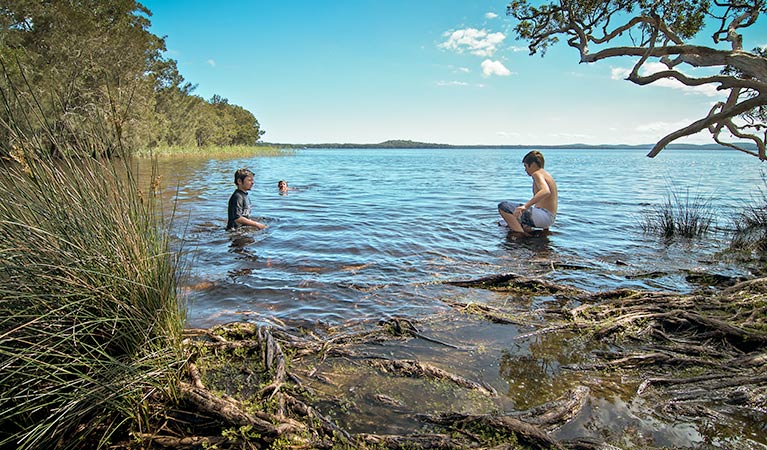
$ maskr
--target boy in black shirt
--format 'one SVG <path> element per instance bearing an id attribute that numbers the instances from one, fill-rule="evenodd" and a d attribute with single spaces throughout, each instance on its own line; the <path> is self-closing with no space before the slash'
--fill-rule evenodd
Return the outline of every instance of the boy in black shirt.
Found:
<path id="1" fill-rule="evenodd" d="M 267 225 L 260 223 L 249 218 L 251 211 L 251 203 L 247 191 L 251 189 L 254 182 L 253 178 L 254 174 L 250 170 L 242 168 L 236 171 L 234 175 L 234 182 L 237 188 L 231 196 L 228 203 L 228 217 L 227 230 L 231 230 L 236 229 L 242 226 L 252 226 L 260 230 L 265 229 Z"/>

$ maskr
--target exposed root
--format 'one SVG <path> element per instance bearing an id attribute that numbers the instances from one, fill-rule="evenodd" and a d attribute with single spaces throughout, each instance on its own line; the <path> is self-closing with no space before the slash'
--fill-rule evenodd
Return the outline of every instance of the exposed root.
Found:
<path id="1" fill-rule="evenodd" d="M 499 274 L 472 280 L 458 281 L 447 281 L 446 284 L 462 287 L 487 289 L 496 291 L 511 292 L 521 295 L 531 296 L 552 295 L 583 295 L 584 291 L 571 287 L 553 283 L 543 280 L 530 278 L 515 274 Z"/>
<path id="2" fill-rule="evenodd" d="M 497 393 L 494 388 L 469 380 L 434 366 L 416 361 L 412 360 L 392 360 L 372 359 L 367 362 L 372 366 L 382 370 L 400 375 L 415 377 L 422 377 L 440 380 L 447 380 L 452 382 L 459 386 L 477 391 L 491 397 L 497 397 Z"/>
<path id="3" fill-rule="evenodd" d="M 525 325 L 525 323 L 519 320 L 515 320 L 509 313 L 498 308 L 495 308 L 491 306 L 477 303 L 465 303 L 447 299 L 443 299 L 443 301 L 452 307 L 462 312 L 480 316 L 494 323 L 505 324 Z"/>
<path id="4" fill-rule="evenodd" d="M 611 447 L 597 438 L 556 441 L 554 432 L 586 411 L 592 390 L 596 392 L 604 373 L 628 382 L 629 393 L 655 405 L 657 414 L 718 423 L 734 410 L 755 416 L 767 414 L 767 295 L 762 292 L 767 279 L 737 283 L 719 294 L 680 295 L 666 292 L 647 292 L 622 289 L 594 294 L 537 280 L 506 274 L 448 284 L 507 292 L 512 296 L 566 297 L 569 302 L 555 302 L 536 311 L 521 311 L 477 303 L 446 300 L 456 311 L 470 313 L 490 322 L 538 328 L 513 338 L 517 344 L 544 349 L 566 347 L 568 360 L 555 361 L 557 369 L 577 370 L 586 375 L 574 387 L 555 400 L 523 411 L 506 411 L 493 409 L 501 404 L 496 388 L 415 359 L 390 359 L 396 344 L 417 339 L 438 345 L 441 351 L 464 350 L 460 347 L 425 335 L 413 320 L 395 318 L 380 322 L 378 327 L 363 331 L 335 330 L 322 337 L 309 330 L 272 329 L 249 324 L 227 324 L 207 330 L 187 330 L 186 342 L 190 352 L 186 369 L 187 381 L 180 385 L 180 396 L 171 411 L 156 416 L 158 432 L 133 434 L 142 445 L 175 448 L 261 449 L 278 443 L 286 448 L 464 449 L 477 448 L 605 449 Z M 472 414 L 447 411 L 419 414 L 395 391 L 355 393 L 343 381 L 348 369 L 363 379 L 374 372 L 368 367 L 393 375 L 448 383 L 429 383 L 452 395 L 466 388 L 472 401 L 487 402 L 494 414 Z M 350 433 L 337 418 L 335 409 L 346 409 L 347 417 L 354 416 L 359 399 L 373 400 L 376 411 L 386 410 L 404 420 L 421 420 L 417 434 Z M 539 370 L 537 356 L 511 360 L 514 371 Z M 387 389 L 403 380 L 384 376 Z M 341 366 L 338 372 L 324 370 Z"/>
<path id="5" fill-rule="evenodd" d="M 439 415 L 424 415 L 420 416 L 422 420 L 443 426 L 463 434 L 478 442 L 485 442 L 495 440 L 499 443 L 513 439 L 526 448 L 546 450 L 551 449 L 564 449 L 560 444 L 535 425 L 507 416 L 447 414 Z"/>
<path id="6" fill-rule="evenodd" d="M 560 399 L 547 403 L 526 411 L 519 413 L 516 417 L 527 422 L 538 426 L 545 430 L 549 431 L 558 427 L 568 422 L 577 416 L 584 406 L 588 399 L 590 389 L 584 386 L 577 386 L 576 388 L 568 392 Z"/>

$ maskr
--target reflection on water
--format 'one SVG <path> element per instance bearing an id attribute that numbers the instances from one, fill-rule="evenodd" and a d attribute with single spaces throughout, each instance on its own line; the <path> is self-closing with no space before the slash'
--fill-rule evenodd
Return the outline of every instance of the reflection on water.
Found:
<path id="1" fill-rule="evenodd" d="M 269 323 L 273 320 L 333 324 L 375 320 L 389 315 L 418 316 L 440 310 L 440 297 L 451 295 L 450 288 L 440 285 L 440 281 L 473 278 L 509 272 L 546 278 L 590 290 L 627 287 L 689 291 L 683 271 L 704 269 L 727 274 L 740 274 L 739 270 L 713 257 L 726 243 L 726 235 L 716 232 L 705 240 L 668 242 L 642 233 L 639 222 L 642 212 L 666 200 L 669 167 L 674 167 L 674 185 L 707 199 L 720 207 L 720 225 L 731 227 L 733 217 L 762 182 L 758 167 L 747 155 L 729 151 L 666 151 L 655 159 L 646 158 L 641 150 L 546 150 L 547 169 L 556 177 L 560 188 L 560 211 L 551 235 L 521 239 L 499 226 L 496 205 L 502 199 L 529 199 L 531 179 L 518 167 L 525 150 L 302 150 L 291 156 L 218 160 L 160 160 L 159 179 L 167 208 L 176 207 L 175 222 L 178 237 L 191 255 L 190 321 L 198 327 L 244 318 Z M 226 203 L 234 187 L 231 176 L 238 167 L 250 167 L 257 177 L 250 195 L 256 219 L 270 225 L 265 231 L 225 232 Z M 281 178 L 298 188 L 282 196 L 275 186 Z M 149 182 L 149 162 L 139 162 L 139 173 Z M 739 166 L 737 175 L 727 168 Z"/>

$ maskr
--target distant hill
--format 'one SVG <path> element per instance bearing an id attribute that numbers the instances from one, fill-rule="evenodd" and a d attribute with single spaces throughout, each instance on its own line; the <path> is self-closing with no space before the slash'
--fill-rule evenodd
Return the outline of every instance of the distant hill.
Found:
<path id="1" fill-rule="evenodd" d="M 606 144 L 597 145 L 587 144 L 536 145 L 458 145 L 420 142 L 409 140 L 389 140 L 374 144 L 340 143 L 300 144 L 270 143 L 262 143 L 266 145 L 287 148 L 326 148 L 341 149 L 345 148 L 366 149 L 422 149 L 432 148 L 443 149 L 475 148 L 480 149 L 606 149 L 627 149 L 650 150 L 655 144 L 644 144 L 636 145 L 618 144 L 614 145 Z M 681 149 L 714 150 L 728 149 L 730 148 L 715 143 L 707 144 L 687 144 L 673 143 L 666 146 L 667 150 Z M 754 143 L 749 142 L 740 144 L 748 150 L 757 151 Z"/>

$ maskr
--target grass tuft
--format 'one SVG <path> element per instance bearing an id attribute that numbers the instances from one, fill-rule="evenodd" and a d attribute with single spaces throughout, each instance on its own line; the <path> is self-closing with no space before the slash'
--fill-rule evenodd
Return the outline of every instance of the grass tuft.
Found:
<path id="1" fill-rule="evenodd" d="M 710 198 L 705 198 L 700 195 L 691 196 L 688 189 L 683 196 L 676 192 L 670 192 L 663 203 L 656 206 L 643 214 L 641 225 L 644 232 L 650 234 L 658 234 L 665 238 L 679 237 L 688 238 L 700 237 L 707 234 L 716 216 L 716 212 Z"/>
<path id="2" fill-rule="evenodd" d="M 737 218 L 735 222 L 735 229 L 731 243 L 731 249 L 735 251 L 740 251 L 757 252 L 762 259 L 767 251 L 767 176 L 763 171 L 762 176 L 763 187 L 759 188 L 756 197 L 753 202 L 745 206 L 744 210 Z"/>
<path id="3" fill-rule="evenodd" d="M 183 361 L 180 340 L 186 313 L 176 293 L 181 264 L 176 253 L 170 250 L 169 225 L 156 211 L 157 201 L 139 189 L 127 168 L 119 162 L 102 162 L 87 158 L 53 160 L 24 155 L 0 168 L 0 290 L 0 448 L 105 448 L 113 439 L 126 439 L 128 430 L 142 427 L 147 409 L 147 399 L 157 395 L 174 397 Z"/>

